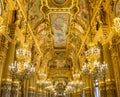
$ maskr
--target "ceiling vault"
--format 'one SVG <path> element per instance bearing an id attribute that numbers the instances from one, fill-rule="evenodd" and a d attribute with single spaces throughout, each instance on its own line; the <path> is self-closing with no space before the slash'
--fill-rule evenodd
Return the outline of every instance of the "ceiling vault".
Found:
<path id="1" fill-rule="evenodd" d="M 119 69 L 116 72 L 116 68 L 119 68 L 119 60 L 120 45 L 119 47 L 120 41 L 119 42 L 120 15 L 120 0 L 0 0 L 0 59 L 2 59 L 6 62 L 0 64 L 5 64 L 6 67 L 3 66 L 6 72 L 3 74 L 5 77 L 11 74 L 12 76 L 17 78 L 24 82 L 24 80 L 29 79 L 29 83 L 29 84 L 37 87 L 46 91 L 52 91 L 51 95 L 55 95 L 56 92 L 58 97 L 63 97 L 63 94 L 69 92 L 76 93 L 75 89 L 79 91 L 79 92 L 83 91 L 80 95 L 85 91 L 89 90 L 94 86 L 90 86 L 93 81 L 88 79 L 84 78 L 86 75 L 94 81 L 94 84 L 98 83 L 98 79 L 104 76 L 106 80 L 103 82 L 106 83 L 110 79 L 114 79 L 120 78 L 118 73 Z M 12 72 L 16 67 L 16 75 Z M 0 69 L 0 75 L 2 75 L 2 71 L 5 71 Z M 27 75 L 31 74 L 30 79 Z M 115 70 L 115 74 L 111 73 Z M 7 68 L 10 68 L 9 73 Z M 116 86 L 119 91 L 119 86 Z M 12 61 L 14 63 L 11 65 L 10 65 Z M 28 72 L 30 68 L 31 72 Z M 116 73 L 117 77 L 114 76 Z M 52 90 L 50 90 L 52 86 Z"/>

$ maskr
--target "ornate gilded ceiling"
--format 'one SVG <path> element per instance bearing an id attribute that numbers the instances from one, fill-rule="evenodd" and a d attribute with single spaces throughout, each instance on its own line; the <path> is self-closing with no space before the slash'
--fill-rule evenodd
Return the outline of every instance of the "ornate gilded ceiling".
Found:
<path id="1" fill-rule="evenodd" d="M 111 29 L 108 30 L 110 27 L 110 24 L 108 24 L 108 18 L 112 17 L 112 15 L 108 16 L 105 16 L 104 12 L 106 12 L 106 9 L 110 14 L 111 12 L 108 5 L 113 2 L 107 2 L 103 0 L 16 0 L 12 1 L 12 0 L 7 1 L 11 4 L 11 8 L 15 10 L 14 14 L 16 18 L 14 19 L 16 26 L 16 30 L 15 34 L 17 38 L 17 41 L 22 44 L 23 43 L 25 39 L 26 26 L 27 24 L 27 36 L 26 34 L 27 41 L 30 45 L 33 55 L 33 62 L 36 66 L 38 72 L 44 72 L 48 74 L 48 78 L 54 81 L 59 80 L 57 81 L 61 81 L 63 80 L 68 81 L 72 79 L 72 74 L 80 72 L 80 68 L 81 64 L 85 61 L 84 55 L 84 51 L 88 48 L 87 44 L 92 41 L 95 43 L 100 42 L 98 43 L 103 44 L 108 43 L 112 36 L 111 31 Z M 118 7 L 116 7 L 116 15 L 118 15 L 118 11 L 119 13 Z M 109 35 L 110 33 L 110 37 L 104 37 L 104 35 Z M 103 28 L 102 25 L 106 25 Z"/>

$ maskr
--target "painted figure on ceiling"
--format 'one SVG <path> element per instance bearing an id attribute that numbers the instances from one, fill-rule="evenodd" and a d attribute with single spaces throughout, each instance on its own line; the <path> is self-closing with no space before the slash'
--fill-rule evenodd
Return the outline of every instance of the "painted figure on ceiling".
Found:
<path id="1" fill-rule="evenodd" d="M 87 4 L 87 0 L 80 0 L 79 3 L 80 12 L 79 13 L 77 19 L 80 20 L 81 24 L 86 25 L 84 24 L 88 23 L 89 19 L 89 14 Z"/>
<path id="2" fill-rule="evenodd" d="M 54 37 L 56 38 L 55 43 L 56 45 L 59 41 L 59 44 L 62 44 L 60 45 L 65 44 L 65 38 L 66 36 L 65 35 L 66 25 L 67 27 L 66 23 L 65 23 L 63 18 L 57 18 L 54 23 L 53 26 L 54 24 L 53 28 L 55 32 L 54 34 L 55 36 Z"/>
<path id="3" fill-rule="evenodd" d="M 51 19 L 52 31 L 54 35 L 54 43 L 55 47 L 65 47 L 66 45 L 66 36 L 68 24 L 69 17 L 68 14 L 52 14 L 51 17 Z"/>

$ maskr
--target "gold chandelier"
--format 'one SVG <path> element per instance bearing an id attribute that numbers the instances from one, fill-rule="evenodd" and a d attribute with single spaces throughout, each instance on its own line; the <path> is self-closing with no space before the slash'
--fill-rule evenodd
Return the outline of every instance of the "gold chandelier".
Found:
<path id="1" fill-rule="evenodd" d="M 68 83 L 68 86 L 72 86 L 74 89 L 83 88 L 83 82 L 78 80 L 74 80 L 76 81 L 72 81 Z"/>
<path id="2" fill-rule="evenodd" d="M 9 67 L 10 72 L 12 76 L 12 77 L 22 80 L 27 79 L 34 75 L 35 71 L 35 67 L 32 65 L 31 65 L 30 61 L 31 63 L 31 53 L 29 49 L 28 51 L 27 45 L 26 47 L 26 43 L 23 47 L 24 48 L 20 48 L 16 50 L 16 61 L 13 62 Z"/>
<path id="3" fill-rule="evenodd" d="M 31 56 L 32 56 L 31 52 L 28 47 L 28 44 L 26 43 L 24 43 L 22 47 L 22 48 L 17 49 L 16 52 L 16 59 L 18 59 L 20 61 L 26 61 L 30 62 L 31 60 Z"/>
<path id="4" fill-rule="evenodd" d="M 89 46 L 91 48 L 86 51 L 85 52 L 86 59 L 90 62 L 96 60 L 94 59 L 98 59 L 100 56 L 100 49 L 96 47 L 97 46 L 93 44 L 95 43 L 90 43 Z"/>
<path id="5" fill-rule="evenodd" d="M 34 65 L 31 65 L 31 55 L 32 57 L 31 50 L 29 48 L 29 43 L 27 43 L 27 32 L 29 32 L 28 27 L 27 29 L 28 25 L 28 21 L 29 9 L 29 2 L 30 4 L 29 0 L 28 1 L 26 13 L 26 17 L 27 15 L 26 19 L 27 18 L 25 22 L 24 21 L 21 23 L 26 23 L 22 25 L 26 25 L 25 40 L 24 45 L 23 43 L 22 47 L 18 48 L 16 51 L 16 61 L 12 64 L 9 66 L 9 69 L 11 73 L 13 76 L 14 77 L 19 78 L 17 79 L 23 80 L 29 78 L 35 73 L 35 69 Z"/>
<path id="6" fill-rule="evenodd" d="M 66 95 L 72 92 L 73 90 L 74 92 L 74 87 L 73 87 L 69 85 L 67 85 L 64 91 L 64 95 Z"/>
<path id="7" fill-rule="evenodd" d="M 96 47 L 98 46 L 95 46 L 93 43 L 92 45 L 89 46 L 91 46 L 90 49 L 88 49 L 85 53 L 87 61 L 86 63 L 85 61 L 82 67 L 82 71 L 83 75 L 84 75 L 93 79 L 104 77 L 105 73 L 106 74 L 108 70 L 107 64 L 105 62 L 101 63 L 97 60 L 100 58 L 100 49 Z"/>
<path id="8" fill-rule="evenodd" d="M 85 53 L 87 61 L 87 62 L 84 63 L 81 70 L 83 75 L 84 75 L 94 80 L 94 93 L 95 97 L 100 97 L 100 93 L 98 85 L 99 84 L 98 81 L 99 78 L 103 78 L 106 74 L 108 71 L 108 67 L 106 63 L 105 62 L 101 63 L 98 61 L 100 57 L 100 50 L 96 45 L 92 44 L 93 45 L 89 45 L 91 46 L 90 49 L 88 49 Z"/>
<path id="9" fill-rule="evenodd" d="M 73 76 L 74 81 L 75 80 L 79 80 L 80 78 L 80 74 L 78 73 L 74 73 Z"/>
<path id="10" fill-rule="evenodd" d="M 107 65 L 104 61 L 102 64 L 98 61 L 96 60 L 92 62 L 84 63 L 84 65 L 82 67 L 82 71 L 83 75 L 84 75 L 93 79 L 99 78 L 103 78 L 106 73 L 107 73 L 108 69 Z"/>
<path id="11" fill-rule="evenodd" d="M 68 94 L 74 91 L 74 90 L 77 91 L 77 89 L 83 89 L 83 83 L 84 82 L 80 81 L 80 73 L 77 73 L 73 74 L 73 80 L 69 82 L 68 83 L 64 91 L 64 95 L 70 95 Z"/>

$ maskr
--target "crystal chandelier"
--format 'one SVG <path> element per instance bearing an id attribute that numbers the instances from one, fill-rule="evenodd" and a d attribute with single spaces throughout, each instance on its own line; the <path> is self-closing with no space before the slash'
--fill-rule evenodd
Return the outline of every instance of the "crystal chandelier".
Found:
<path id="1" fill-rule="evenodd" d="M 81 70 L 82 70 L 82 74 L 94 80 L 94 91 L 95 89 L 94 93 L 95 97 L 100 97 L 100 93 L 98 85 L 98 80 L 99 78 L 103 78 L 108 71 L 108 67 L 106 63 L 105 62 L 101 63 L 98 61 L 100 57 L 100 49 L 98 48 L 93 44 L 91 45 L 89 46 L 91 46 L 90 49 L 85 52 L 86 57 L 87 61 L 87 62 L 84 63 Z"/>
<path id="2" fill-rule="evenodd" d="M 114 18 L 114 22 L 113 20 L 114 23 L 113 28 L 118 34 L 119 36 L 120 34 L 120 18 L 118 17 Z"/>
<path id="3" fill-rule="evenodd" d="M 83 82 L 81 81 L 80 80 L 80 73 L 74 73 L 73 76 L 73 81 L 68 82 L 68 86 L 71 86 L 77 89 L 80 88 L 84 87 L 83 86 Z"/>
<path id="4" fill-rule="evenodd" d="M 45 89 L 51 91 L 52 92 L 56 92 L 55 87 L 56 86 L 51 85 L 50 86 L 46 86 Z"/>
<path id="5" fill-rule="evenodd" d="M 74 75 L 73 73 L 73 79 L 75 80 L 79 80 L 80 76 L 80 74 L 79 73 L 75 73 Z"/>
<path id="6" fill-rule="evenodd" d="M 82 67 L 82 71 L 83 75 L 85 75 L 93 79 L 104 77 L 105 73 L 106 74 L 108 70 L 107 64 L 105 62 L 101 63 L 97 60 L 100 58 L 100 49 L 98 48 L 93 44 L 91 45 L 89 46 L 91 46 L 90 49 L 88 49 L 85 53 L 87 61 L 87 62 L 84 63 Z"/>
<path id="7" fill-rule="evenodd" d="M 68 94 L 73 91 L 74 91 L 74 87 L 67 85 L 64 91 L 64 95 Z"/>
<path id="8" fill-rule="evenodd" d="M 83 82 L 78 80 L 74 81 L 72 81 L 68 83 L 68 86 L 71 86 L 76 89 L 81 88 L 83 88 Z"/>
<path id="9" fill-rule="evenodd" d="M 44 81 L 43 80 L 39 82 L 41 83 L 38 83 L 42 85 L 41 89 L 44 90 L 42 89 L 49 91 L 49 92 L 51 96 L 51 93 L 55 95 L 56 94 L 57 94 L 56 88 L 57 87 L 53 86 L 52 82 L 48 80 Z"/>
<path id="10" fill-rule="evenodd" d="M 40 79 L 41 79 L 41 81 L 45 82 L 47 78 L 47 74 L 43 72 L 42 72 L 38 74 Z"/>
<path id="11" fill-rule="evenodd" d="M 31 65 L 28 63 L 27 62 L 25 63 L 18 62 L 18 64 L 16 61 L 9 66 L 10 72 L 13 77 L 21 80 L 30 78 L 35 72 L 35 67 L 32 65 Z"/>
<path id="12" fill-rule="evenodd" d="M 86 51 L 85 52 L 86 59 L 89 61 L 94 61 L 94 60 L 99 58 L 100 56 L 100 49 L 96 47 L 93 43 L 90 43 L 89 45 L 90 47 L 91 48 Z"/>
<path id="13" fill-rule="evenodd" d="M 16 58 L 20 61 L 26 61 L 30 62 L 31 60 L 31 52 L 28 48 L 28 44 L 24 43 L 24 46 L 23 44 L 22 48 L 17 49 L 16 52 Z"/>
<path id="14" fill-rule="evenodd" d="M 51 81 L 47 80 L 42 80 L 38 82 L 40 83 L 39 84 L 42 86 L 45 86 L 43 88 L 47 86 L 50 86 L 52 84 Z"/>
<path id="15" fill-rule="evenodd" d="M 35 72 L 35 67 L 34 66 L 30 64 L 31 58 L 31 54 L 30 50 L 27 49 L 27 45 L 26 44 L 22 47 L 24 48 L 20 48 L 16 50 L 16 60 L 18 61 L 14 61 L 9 67 L 10 72 L 13 77 L 16 78 L 20 79 L 21 80 L 27 79 L 31 77 Z"/>
<path id="16" fill-rule="evenodd" d="M 105 62 L 101 63 L 98 61 L 96 60 L 92 62 L 84 63 L 84 65 L 82 67 L 82 71 L 83 75 L 84 75 L 93 79 L 99 78 L 103 78 L 106 73 L 107 73 L 108 69 L 107 64 Z"/>
<path id="17" fill-rule="evenodd" d="M 84 95 L 84 91 L 83 87 L 84 89 L 83 82 L 78 80 L 74 80 L 69 82 L 68 83 L 68 84 L 65 89 L 64 94 L 69 94 L 69 93 L 74 91 L 74 89 L 77 93 L 77 89 L 82 89 L 83 93 L 81 94 Z M 82 97 L 84 97 L 83 95 Z"/>

